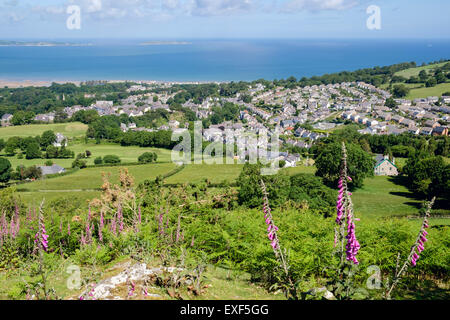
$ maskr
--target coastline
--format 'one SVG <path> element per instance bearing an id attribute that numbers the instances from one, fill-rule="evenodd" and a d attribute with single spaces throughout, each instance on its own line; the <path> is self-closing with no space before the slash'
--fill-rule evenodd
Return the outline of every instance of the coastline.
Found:
<path id="1" fill-rule="evenodd" d="M 90 81 L 92 80 L 86 80 L 82 81 L 78 80 L 32 80 L 26 79 L 22 80 L 18 80 L 0 79 L 0 88 L 4 88 L 6 86 L 9 88 L 35 87 L 49 87 L 53 83 L 62 84 L 66 84 L 71 83 L 79 86 L 83 82 Z M 193 84 L 216 83 L 225 83 L 230 81 L 170 81 L 148 80 L 129 80 L 103 80 L 109 83 L 117 83 L 130 82 L 144 84 Z"/>

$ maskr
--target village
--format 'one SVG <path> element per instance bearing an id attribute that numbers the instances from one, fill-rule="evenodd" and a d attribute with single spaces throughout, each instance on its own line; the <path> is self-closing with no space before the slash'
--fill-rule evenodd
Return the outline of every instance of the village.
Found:
<path id="1" fill-rule="evenodd" d="M 204 141 L 227 144 L 239 141 L 238 149 L 242 159 L 248 159 L 249 151 L 245 149 L 251 137 L 267 132 L 271 135 L 278 129 L 281 145 L 308 149 L 317 140 L 326 136 L 340 126 L 353 123 L 360 125 L 359 133 L 374 135 L 392 134 L 396 135 L 406 132 L 416 135 L 448 135 L 448 125 L 450 110 L 450 96 L 442 96 L 442 103 L 438 105 L 439 97 L 409 100 L 403 99 L 394 99 L 396 107 L 386 107 L 386 99 L 393 99 L 389 92 L 363 82 L 350 82 L 346 83 L 333 84 L 290 89 L 282 87 L 270 89 L 259 83 L 250 87 L 246 92 L 238 92 L 235 97 L 207 97 L 200 105 L 191 100 L 185 102 L 182 107 L 192 110 L 200 121 L 212 115 L 214 107 L 219 107 L 228 102 L 240 107 L 239 119 L 211 125 L 202 131 Z M 170 88 L 174 83 L 143 83 L 129 87 L 128 92 L 132 94 L 117 105 L 112 101 L 99 100 L 88 106 L 75 105 L 62 110 L 69 119 L 79 110 L 95 110 L 99 116 L 113 115 L 118 116 L 125 114 L 130 118 L 141 117 L 146 113 L 161 109 L 172 113 L 168 100 L 179 92 L 139 93 L 149 89 L 150 84 L 153 88 Z M 134 122 L 121 124 L 121 131 L 149 131 L 170 130 L 175 134 L 179 134 L 186 130 L 190 123 L 181 123 L 176 120 L 170 120 L 156 128 L 138 127 Z M 282 151 L 277 154 L 268 153 L 268 158 L 283 160 L 286 167 L 295 166 L 301 159 L 300 154 Z M 52 123 L 55 118 L 55 112 L 35 115 L 34 120 L 39 123 Z M 12 118 L 12 114 L 4 114 L 1 120 L 2 126 L 8 126 Z M 227 139 L 227 134 L 231 129 L 236 140 Z M 98 98 L 93 94 L 86 94 L 85 98 Z M 242 99 L 246 96 L 252 99 Z"/>

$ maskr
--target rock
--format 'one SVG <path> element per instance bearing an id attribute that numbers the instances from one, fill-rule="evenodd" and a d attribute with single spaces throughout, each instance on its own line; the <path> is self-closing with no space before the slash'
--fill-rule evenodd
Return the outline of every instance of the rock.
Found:
<path id="1" fill-rule="evenodd" d="M 172 273 L 176 271 L 183 271 L 183 268 L 169 267 L 164 267 L 148 269 L 146 263 L 139 264 L 139 263 L 129 267 L 130 263 L 123 265 L 128 268 L 116 275 L 101 281 L 95 286 L 91 289 L 86 290 L 83 294 L 83 296 L 88 296 L 92 299 L 104 299 L 123 300 L 125 299 L 117 296 L 112 297 L 111 291 L 115 289 L 119 286 L 125 284 L 129 281 L 144 281 L 149 275 L 161 273 L 166 272 Z M 149 294 L 146 296 L 157 298 L 161 298 L 161 296 L 157 294 Z"/>

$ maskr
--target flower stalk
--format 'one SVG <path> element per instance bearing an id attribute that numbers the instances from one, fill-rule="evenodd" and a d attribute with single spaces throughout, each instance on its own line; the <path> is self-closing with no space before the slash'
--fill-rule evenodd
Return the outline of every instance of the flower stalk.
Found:
<path id="1" fill-rule="evenodd" d="M 430 216 L 431 209 L 434 204 L 436 197 L 433 197 L 431 201 L 427 204 L 427 208 L 424 216 L 420 230 L 417 236 L 416 240 L 412 246 L 409 254 L 401 268 L 398 271 L 399 259 L 399 255 L 397 261 L 397 266 L 393 282 L 386 295 L 387 299 L 390 299 L 392 292 L 404 274 L 408 270 L 409 266 L 415 267 L 419 258 L 419 254 L 421 254 L 425 248 L 424 245 L 428 241 L 427 237 L 428 233 L 426 230 L 429 226 L 428 220 Z"/>

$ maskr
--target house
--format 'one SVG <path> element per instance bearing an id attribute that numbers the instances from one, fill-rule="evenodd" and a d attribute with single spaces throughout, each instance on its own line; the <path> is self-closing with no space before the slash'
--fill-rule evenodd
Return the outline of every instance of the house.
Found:
<path id="1" fill-rule="evenodd" d="M 410 128 L 409 126 L 408 132 L 413 134 L 418 135 L 420 131 L 420 129 L 415 126 L 411 126 Z"/>
<path id="2" fill-rule="evenodd" d="M 58 147 L 67 146 L 67 138 L 63 135 L 60 133 L 56 133 L 56 140 L 53 144 L 53 146 Z"/>
<path id="3" fill-rule="evenodd" d="M 435 136 L 448 136 L 448 128 L 444 126 L 438 126 L 440 127 L 435 127 L 432 132 L 432 135 Z"/>
<path id="4" fill-rule="evenodd" d="M 65 168 L 55 164 L 51 165 L 53 166 L 38 166 L 39 170 L 40 169 L 43 176 L 53 174 L 58 174 L 63 173 L 66 171 Z"/>
<path id="5" fill-rule="evenodd" d="M 377 176 L 397 176 L 398 174 L 398 170 L 394 163 L 390 161 L 388 156 L 379 154 L 376 157 L 376 163 L 374 169 L 374 174 Z"/>
<path id="6" fill-rule="evenodd" d="M 431 135 L 433 130 L 433 128 L 429 127 L 424 127 L 420 130 L 420 134 L 427 135 Z"/>
<path id="7" fill-rule="evenodd" d="M 425 126 L 433 128 L 433 129 L 441 125 L 437 122 L 432 120 L 428 120 L 424 122 Z"/>
<path id="8" fill-rule="evenodd" d="M 9 126 L 11 121 L 13 117 L 13 115 L 11 114 L 4 114 L 1 118 L 1 125 L 4 126 Z"/>
<path id="9" fill-rule="evenodd" d="M 285 166 L 283 167 L 296 167 L 297 162 L 300 161 L 300 156 L 297 154 L 292 154 L 285 157 Z"/>

